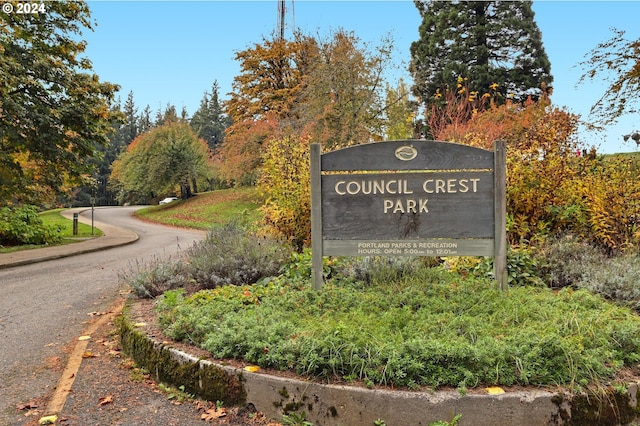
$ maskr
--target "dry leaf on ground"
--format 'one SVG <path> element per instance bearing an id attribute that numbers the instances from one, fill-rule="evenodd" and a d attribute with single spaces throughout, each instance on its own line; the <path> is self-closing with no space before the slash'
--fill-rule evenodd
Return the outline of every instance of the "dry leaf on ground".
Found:
<path id="1" fill-rule="evenodd" d="M 110 394 L 106 396 L 99 398 L 99 405 L 101 406 L 112 403 L 113 401 L 113 395 Z"/>

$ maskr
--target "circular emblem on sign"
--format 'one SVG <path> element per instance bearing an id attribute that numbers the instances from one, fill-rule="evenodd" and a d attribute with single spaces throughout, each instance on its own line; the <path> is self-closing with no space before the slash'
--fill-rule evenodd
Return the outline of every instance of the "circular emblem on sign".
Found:
<path id="1" fill-rule="evenodd" d="M 400 160 L 405 161 L 409 161 L 413 159 L 417 156 L 417 151 L 413 146 L 407 145 L 408 146 L 404 146 L 398 147 L 395 151 L 395 156 Z"/>

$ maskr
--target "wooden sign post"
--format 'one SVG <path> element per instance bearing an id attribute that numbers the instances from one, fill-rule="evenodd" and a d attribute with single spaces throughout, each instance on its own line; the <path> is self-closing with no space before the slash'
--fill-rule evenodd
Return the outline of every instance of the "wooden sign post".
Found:
<path id="1" fill-rule="evenodd" d="M 502 141 L 495 142 L 493 151 L 453 143 L 419 140 L 407 140 L 372 143 L 354 146 L 323 154 L 319 144 L 311 144 L 311 222 L 313 283 L 316 290 L 322 287 L 322 257 L 326 255 L 361 256 L 494 256 L 494 275 L 499 288 L 506 290 L 506 144 Z"/>

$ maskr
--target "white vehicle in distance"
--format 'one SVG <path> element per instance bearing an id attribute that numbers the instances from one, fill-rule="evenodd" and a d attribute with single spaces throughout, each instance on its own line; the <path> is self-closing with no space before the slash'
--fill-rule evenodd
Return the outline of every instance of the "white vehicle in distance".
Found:
<path id="1" fill-rule="evenodd" d="M 167 204 L 177 200 L 179 199 L 176 197 L 167 197 L 159 202 L 159 205 Z"/>

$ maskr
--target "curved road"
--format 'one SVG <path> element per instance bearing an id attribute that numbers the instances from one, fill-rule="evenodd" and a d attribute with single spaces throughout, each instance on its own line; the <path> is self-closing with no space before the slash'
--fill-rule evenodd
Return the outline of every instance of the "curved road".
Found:
<path id="1" fill-rule="evenodd" d="M 75 343 L 93 314 L 108 311 L 118 298 L 121 288 L 118 277 L 121 273 L 162 258 L 179 255 L 191 246 L 194 241 L 202 239 L 206 233 L 145 223 L 132 217 L 132 212 L 139 207 L 95 208 L 94 217 L 97 228 L 103 223 L 129 229 L 138 234 L 139 239 L 131 244 L 95 252 L 0 270 L 0 375 L 0 425 L 21 424 L 25 417 L 16 417 L 15 406 L 46 395 L 55 387 L 60 377 L 60 373 L 67 361 L 69 348 Z M 90 211 L 85 211 L 81 220 L 90 223 Z"/>

